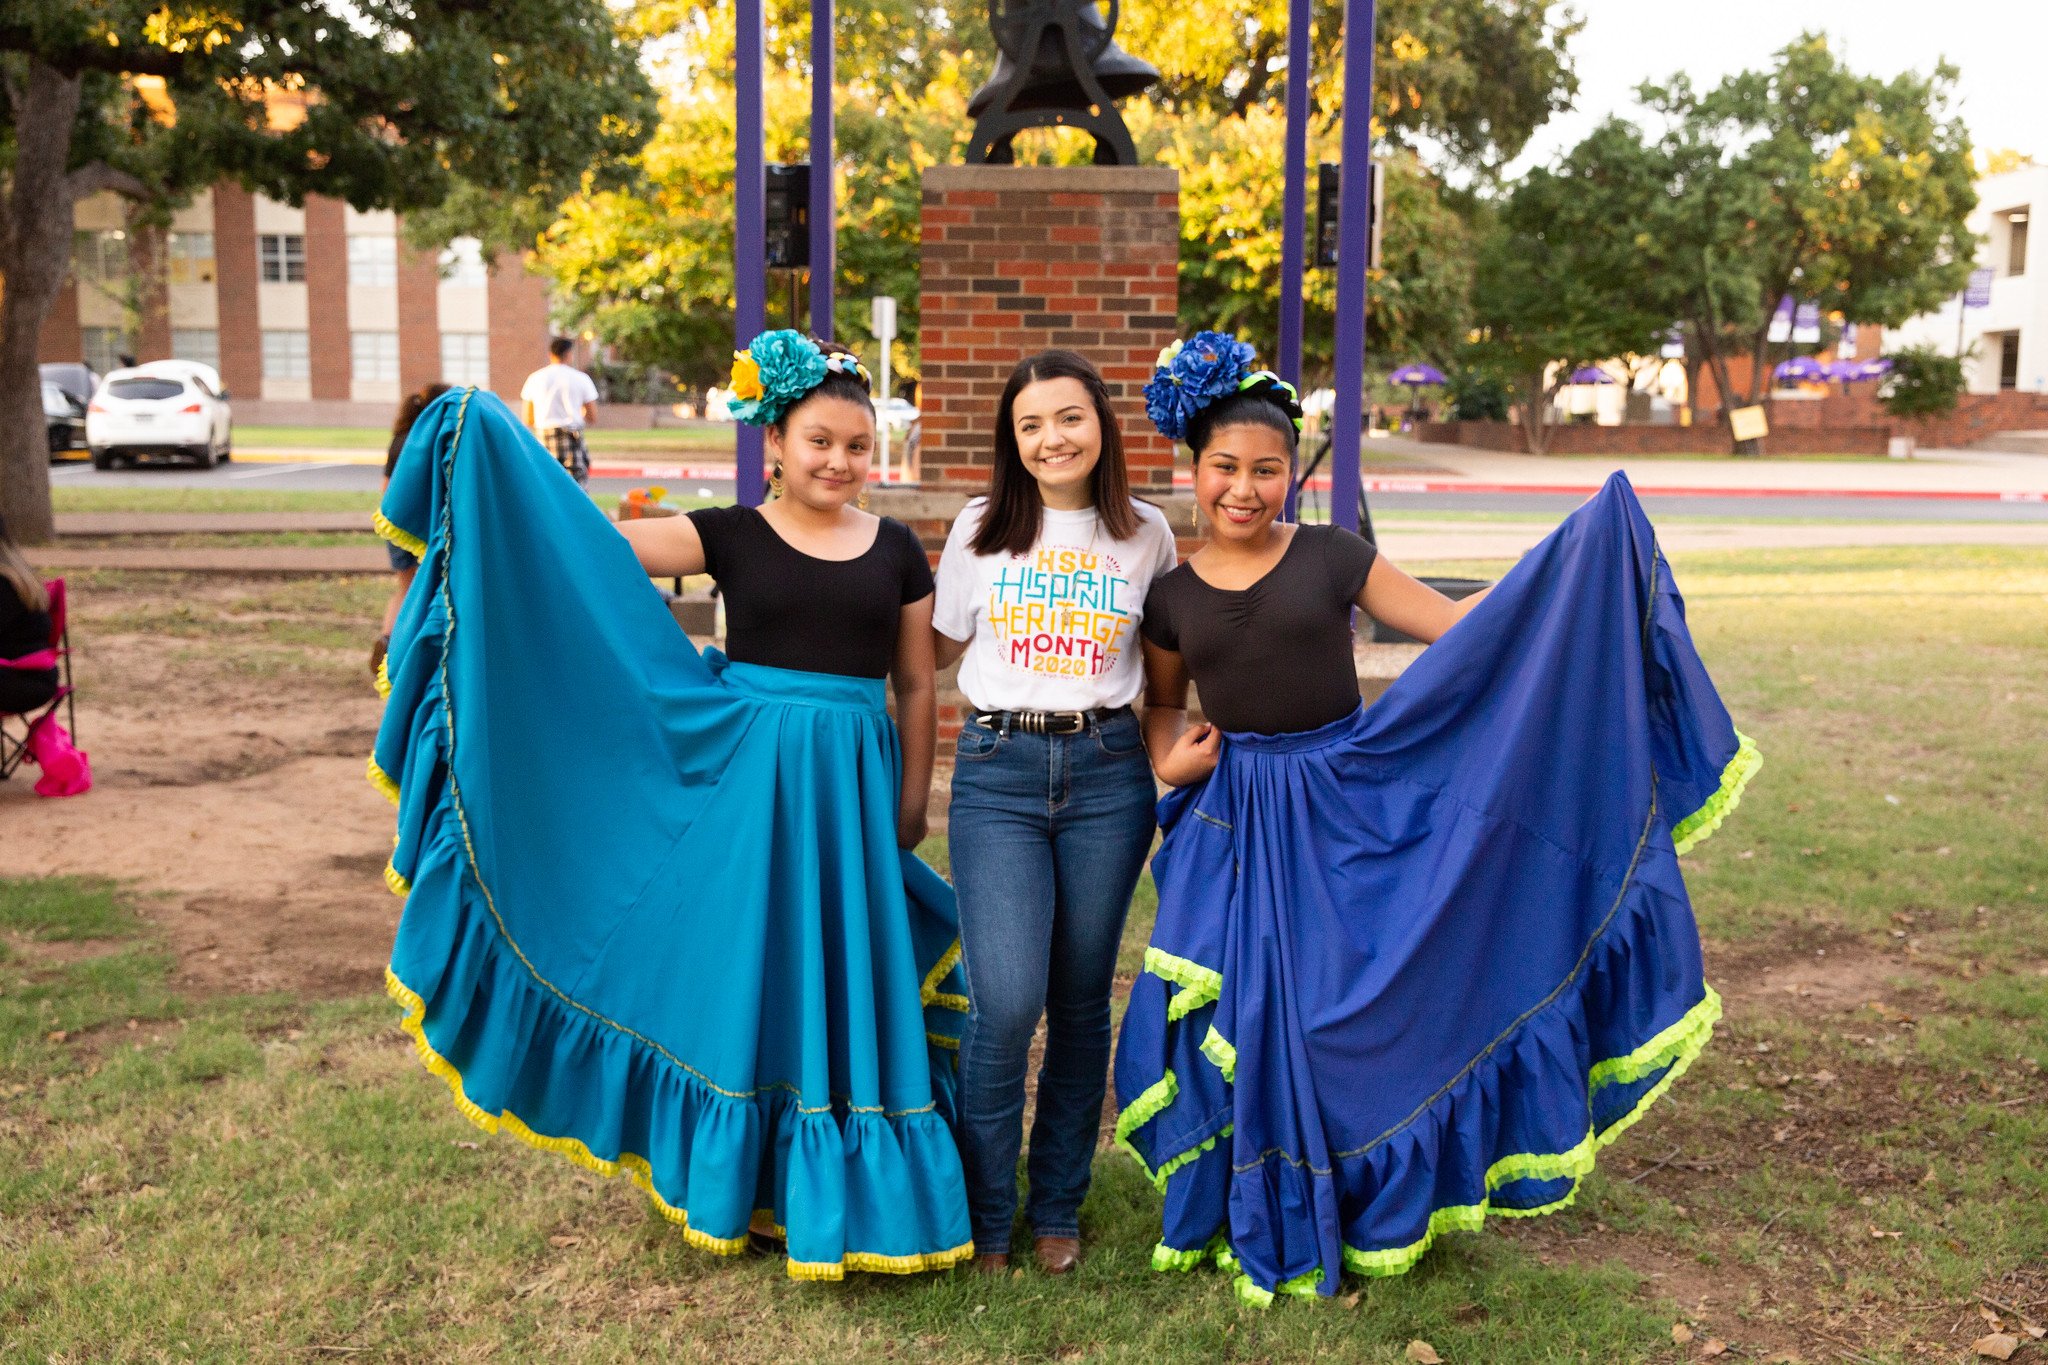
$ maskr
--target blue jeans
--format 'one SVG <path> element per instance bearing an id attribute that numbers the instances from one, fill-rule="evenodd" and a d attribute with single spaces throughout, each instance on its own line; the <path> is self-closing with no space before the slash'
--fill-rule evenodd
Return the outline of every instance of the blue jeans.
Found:
<path id="1" fill-rule="evenodd" d="M 960 733 L 951 793 L 949 838 L 971 1008 L 961 1043 L 960 1138 L 975 1245 L 980 1254 L 1008 1252 L 1017 1202 L 1017 1175 L 1029 1050 L 1041 1012 L 1047 1019 L 1047 1042 L 1038 1080 L 1029 1162 L 1029 1221 L 1036 1236 L 1078 1236 L 1078 1212 L 1088 1189 L 1104 1099 L 1112 1036 L 1110 1000 L 1122 927 L 1153 837 L 1155 789 L 1138 722 L 1126 711 L 1071 737 L 1005 732 L 970 723 Z"/>

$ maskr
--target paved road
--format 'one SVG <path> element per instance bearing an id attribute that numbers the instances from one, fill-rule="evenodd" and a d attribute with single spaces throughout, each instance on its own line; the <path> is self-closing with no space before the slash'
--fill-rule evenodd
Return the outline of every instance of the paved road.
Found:
<path id="1" fill-rule="evenodd" d="M 1854 522 L 1907 521 L 2011 523 L 2048 522 L 2048 502 L 2009 502 L 1901 497 L 1729 496 L 1700 495 L 1676 497 L 1647 496 L 1643 502 L 1652 516 L 1709 518 L 1719 520 L 1787 519 Z M 192 487 L 294 491 L 376 491 L 382 470 L 370 465 L 317 461 L 298 464 L 229 465 L 209 471 L 169 467 L 99 472 L 82 463 L 52 466 L 52 480 L 60 487 L 97 488 L 131 487 L 160 488 Z M 1375 493 L 1370 499 L 1374 511 L 1508 514 L 1538 520 L 1557 521 L 1584 500 L 1572 494 L 1486 492 Z M 591 479 L 591 492 L 614 495 L 658 481 L 680 492 L 703 492 L 719 498 L 732 496 L 731 481 L 598 477 Z"/>

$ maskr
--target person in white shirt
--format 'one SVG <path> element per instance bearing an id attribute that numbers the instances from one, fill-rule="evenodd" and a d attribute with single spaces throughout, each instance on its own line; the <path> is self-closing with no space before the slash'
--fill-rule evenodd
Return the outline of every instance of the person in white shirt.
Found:
<path id="1" fill-rule="evenodd" d="M 549 344 L 551 362 L 530 374 L 521 390 L 525 421 L 580 486 L 588 482 L 589 454 L 583 431 L 587 424 L 595 420 L 598 391 L 589 376 L 566 362 L 573 344 L 568 337 L 556 337 Z"/>
<path id="2" fill-rule="evenodd" d="M 1153 838 L 1155 788 L 1132 705 L 1143 683 L 1139 627 L 1150 582 L 1177 566 L 1175 540 L 1160 510 L 1131 498 L 1119 429 L 1101 376 L 1085 358 L 1051 350 L 1022 361 L 1009 378 L 996 414 L 992 484 L 957 519 L 940 561 L 933 622 L 938 665 L 961 661 L 958 684 L 973 709 L 958 738 L 949 817 L 951 870 L 958 897 L 970 1011 L 961 1042 L 960 1139 L 979 1269 L 996 1271 L 1008 1266 L 1028 1054 L 1041 1012 L 1048 1028 L 1030 1144 L 1028 1213 L 1041 1269 L 1064 1274 L 1080 1259 L 1078 1211 L 1089 1185 L 1111 1050 L 1110 995 L 1124 920 Z"/>

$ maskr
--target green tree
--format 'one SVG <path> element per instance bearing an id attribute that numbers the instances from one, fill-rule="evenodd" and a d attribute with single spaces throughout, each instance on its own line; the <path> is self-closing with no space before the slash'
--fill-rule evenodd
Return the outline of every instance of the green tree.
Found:
<path id="1" fill-rule="evenodd" d="M 1496 376 L 1515 391 L 1529 452 L 1545 454 L 1556 394 L 1575 368 L 1613 357 L 1653 351 L 1669 321 L 1654 299 L 1645 299 L 1633 276 L 1633 242 L 1589 213 L 1590 187 L 1582 168 L 1568 161 L 1556 170 L 1533 170 L 1498 207 L 1483 232 L 1473 296 L 1477 338 L 1464 351 L 1462 368 Z"/>
<path id="2" fill-rule="evenodd" d="M 52 518 L 35 378 L 37 337 L 66 274 L 76 199 L 109 188 L 160 211 L 225 175 L 271 197 L 297 203 L 313 191 L 344 199 L 359 208 L 421 209 L 439 203 L 456 182 L 555 202 L 577 186 L 591 167 L 621 160 L 639 147 L 652 111 L 651 92 L 601 0 L 367 0 L 342 8 L 314 0 L 9 0 L 0 12 L 0 455 L 0 510 L 14 535 L 34 544 L 51 535 Z M 296 123 L 267 117 L 280 100 L 301 107 Z"/>
<path id="3" fill-rule="evenodd" d="M 1824 36 L 1809 34 L 1783 49 L 1769 70 L 1738 74 L 1702 94 L 1682 78 L 1640 92 L 1664 127 L 1653 140 L 1611 124 L 1572 155 L 1594 171 L 1609 220 L 1636 226 L 1637 269 L 1645 288 L 1684 329 L 1690 359 L 1709 368 L 1727 400 L 1756 402 L 1769 382 L 1771 314 L 1788 295 L 1858 322 L 1893 326 L 1937 306 L 1962 288 L 1976 244 L 1964 221 L 1976 202 L 1967 129 L 1953 111 L 1956 71 L 1947 65 L 1886 79 L 1853 73 L 1833 55 Z M 1735 383 L 1728 360 L 1740 354 L 1750 360 L 1746 384 Z"/>
<path id="4" fill-rule="evenodd" d="M 1575 89 L 1563 45 L 1578 26 L 1538 0 L 1394 0 L 1382 5 L 1376 58 L 1387 99 L 1375 115 L 1390 162 L 1385 267 L 1371 283 L 1375 356 L 1444 358 L 1464 331 L 1471 265 L 1466 222 L 1425 157 L 1483 171 L 1504 163 Z M 577 320 L 636 359 L 664 365 L 700 382 L 722 373 L 730 341 L 731 8 L 663 1 L 640 12 L 640 24 L 672 54 L 672 95 L 632 191 L 574 199 L 546 235 L 541 258 L 575 302 Z M 1231 325 L 1272 354 L 1278 304 L 1286 3 L 1281 0 L 1238 0 L 1206 9 L 1160 0 L 1135 0 L 1124 7 L 1117 40 L 1162 69 L 1162 84 L 1124 109 L 1143 159 L 1173 165 L 1182 175 L 1184 327 Z M 863 7 L 839 6 L 836 37 L 839 195 L 838 332 L 865 344 L 866 296 L 889 291 L 902 302 L 903 361 L 915 361 L 919 173 L 929 165 L 960 161 L 971 126 L 964 105 L 994 64 L 982 0 L 877 0 Z M 807 152 L 808 7 L 793 0 L 768 5 L 768 156 L 800 160 Z M 1327 271 L 1308 277 L 1307 370 L 1326 375 L 1334 282 Z M 1319 3 L 1314 48 L 1318 96 L 1338 90 L 1340 4 Z M 1019 160 L 1087 159 L 1085 140 L 1054 133 L 1020 139 Z M 1319 97 L 1311 131 L 1311 157 L 1336 156 L 1338 102 Z"/>

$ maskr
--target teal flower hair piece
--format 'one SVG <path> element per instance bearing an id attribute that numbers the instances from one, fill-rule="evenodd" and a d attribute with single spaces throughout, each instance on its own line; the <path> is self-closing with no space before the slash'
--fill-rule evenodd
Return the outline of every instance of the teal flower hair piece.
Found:
<path id="1" fill-rule="evenodd" d="M 778 422 L 787 411 L 824 380 L 831 368 L 823 351 L 803 333 L 780 328 L 756 336 L 746 351 L 735 353 L 731 384 L 735 399 L 728 408 L 736 421 L 764 428 Z"/>

